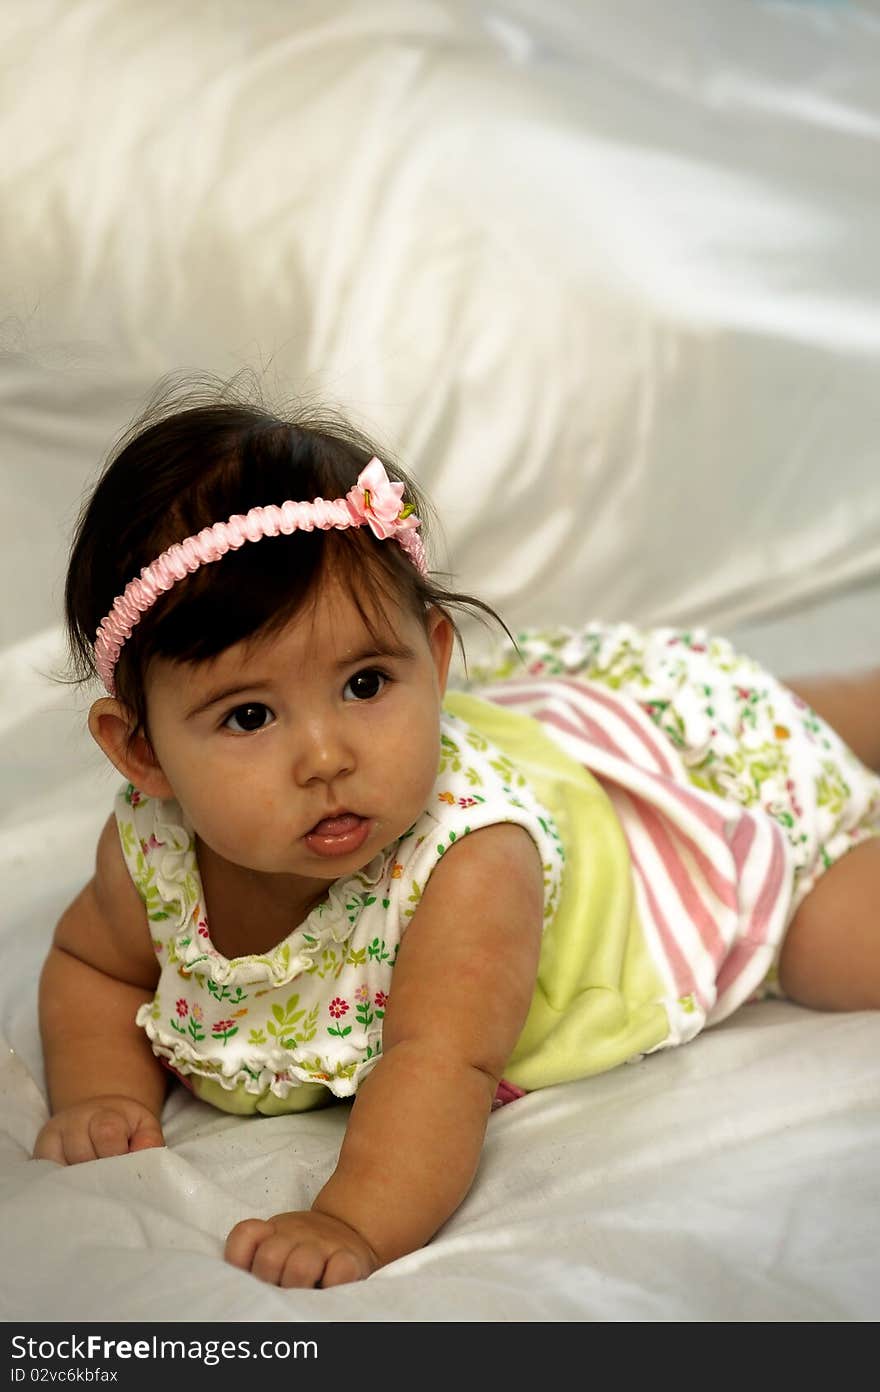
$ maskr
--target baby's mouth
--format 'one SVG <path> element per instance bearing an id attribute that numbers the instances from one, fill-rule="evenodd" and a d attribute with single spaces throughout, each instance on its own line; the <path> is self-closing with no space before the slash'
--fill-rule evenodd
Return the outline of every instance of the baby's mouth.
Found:
<path id="1" fill-rule="evenodd" d="M 310 831 L 309 835 L 317 834 L 322 835 L 337 836 L 353 830 L 363 819 L 355 814 L 349 812 L 346 812 L 327 817 L 318 822 Z"/>
<path id="2" fill-rule="evenodd" d="M 350 812 L 341 812 L 320 820 L 303 838 L 308 848 L 314 853 L 322 857 L 329 857 L 350 855 L 360 849 L 369 836 L 372 826 L 371 820 Z"/>

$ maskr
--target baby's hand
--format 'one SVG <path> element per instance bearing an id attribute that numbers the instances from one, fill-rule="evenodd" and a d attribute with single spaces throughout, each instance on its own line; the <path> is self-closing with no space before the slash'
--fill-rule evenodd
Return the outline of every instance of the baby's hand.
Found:
<path id="1" fill-rule="evenodd" d="M 51 1160 L 59 1164 L 72 1164 L 119 1155 L 165 1145 L 160 1123 L 148 1108 L 136 1100 L 120 1095 L 109 1095 L 90 1099 L 72 1105 L 53 1115 L 40 1131 L 34 1147 L 33 1158 Z"/>
<path id="2" fill-rule="evenodd" d="M 340 1220 L 319 1211 L 282 1213 L 268 1220 L 248 1219 L 236 1225 L 228 1236 L 225 1252 L 226 1260 L 266 1282 L 283 1287 L 325 1288 L 366 1278 L 381 1265 L 376 1255 L 359 1233 Z"/>

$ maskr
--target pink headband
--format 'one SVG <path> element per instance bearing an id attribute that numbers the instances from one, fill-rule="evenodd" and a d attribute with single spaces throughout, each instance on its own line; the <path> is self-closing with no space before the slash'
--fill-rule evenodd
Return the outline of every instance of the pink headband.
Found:
<path id="1" fill-rule="evenodd" d="M 114 672 L 122 647 L 141 618 L 164 592 L 201 566 L 218 560 L 228 551 L 240 548 L 246 542 L 293 532 L 368 526 L 378 539 L 394 539 L 405 550 L 422 576 L 428 573 L 424 545 L 416 530 L 421 524 L 409 505 L 401 506 L 404 484 L 390 482 L 382 463 L 374 456 L 358 477 L 357 482 L 344 498 L 306 502 L 285 501 L 281 506 L 254 507 L 245 515 L 237 514 L 171 546 L 130 581 L 98 628 L 94 649 L 96 670 L 110 696 L 115 695 Z"/>

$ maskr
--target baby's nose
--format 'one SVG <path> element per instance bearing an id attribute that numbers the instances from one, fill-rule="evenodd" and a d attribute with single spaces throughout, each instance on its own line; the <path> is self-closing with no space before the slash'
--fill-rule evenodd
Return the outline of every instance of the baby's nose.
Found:
<path id="1" fill-rule="evenodd" d="M 315 719 L 309 721 L 305 727 L 300 729 L 293 764 L 293 773 L 297 783 L 303 786 L 315 781 L 329 782 L 344 776 L 354 770 L 355 757 L 351 742 L 347 739 L 341 721 L 330 718 Z"/>

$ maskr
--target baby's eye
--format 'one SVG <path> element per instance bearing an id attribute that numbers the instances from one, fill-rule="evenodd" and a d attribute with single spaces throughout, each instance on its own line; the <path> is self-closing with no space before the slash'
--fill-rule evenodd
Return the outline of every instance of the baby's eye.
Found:
<path id="1" fill-rule="evenodd" d="M 263 728 L 274 720 L 274 713 L 263 703 L 246 703 L 235 708 L 226 718 L 223 723 L 224 727 L 236 733 L 250 733 Z"/>
<path id="2" fill-rule="evenodd" d="M 369 700 L 377 696 L 385 687 L 387 680 L 386 676 L 376 668 L 366 668 L 353 675 L 346 684 L 343 695 L 345 700 Z"/>

